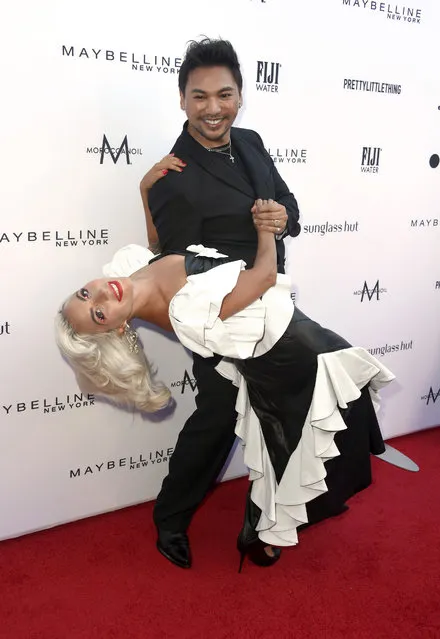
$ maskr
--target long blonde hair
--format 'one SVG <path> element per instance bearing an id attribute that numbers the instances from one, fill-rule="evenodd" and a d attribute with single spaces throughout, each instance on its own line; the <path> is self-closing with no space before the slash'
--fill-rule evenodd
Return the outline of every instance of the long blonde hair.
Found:
<path id="1" fill-rule="evenodd" d="M 155 412 L 165 407 L 169 402 L 171 394 L 169 390 L 163 383 L 153 381 L 154 374 L 141 346 L 137 353 L 130 350 L 124 338 L 115 330 L 104 333 L 90 334 L 80 334 L 75 332 L 65 317 L 61 308 L 55 319 L 55 334 L 58 347 L 75 372 L 80 387 L 93 394 L 107 397 L 116 404 L 134 407 L 140 411 Z"/>

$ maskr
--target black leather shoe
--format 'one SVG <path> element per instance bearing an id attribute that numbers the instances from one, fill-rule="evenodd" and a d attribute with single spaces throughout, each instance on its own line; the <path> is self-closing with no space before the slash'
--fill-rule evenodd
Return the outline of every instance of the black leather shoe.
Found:
<path id="1" fill-rule="evenodd" d="M 185 532 L 174 532 L 158 529 L 157 548 L 162 555 L 171 562 L 182 568 L 190 568 L 192 564 L 192 560 L 188 537 Z"/>

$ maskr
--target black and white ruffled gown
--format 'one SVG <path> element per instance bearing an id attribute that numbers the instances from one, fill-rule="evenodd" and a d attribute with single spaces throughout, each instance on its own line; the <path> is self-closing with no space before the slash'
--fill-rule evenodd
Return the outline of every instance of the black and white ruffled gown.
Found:
<path id="1" fill-rule="evenodd" d="M 278 546 L 288 546 L 298 543 L 297 529 L 340 512 L 346 500 L 371 484 L 370 453 L 379 454 L 385 450 L 376 415 L 379 390 L 394 379 L 394 375 L 362 347 L 353 347 L 337 334 L 322 327 L 294 307 L 290 294 L 290 281 L 287 275 L 278 275 L 277 284 L 244 310 L 223 321 L 218 317 L 223 299 L 235 286 L 245 262 L 229 260 L 214 250 L 194 245 L 185 252 L 187 283 L 170 302 L 169 315 L 176 334 L 183 345 L 204 357 L 220 354 L 223 358 L 215 369 L 238 387 L 236 433 L 243 443 L 245 462 L 249 469 L 252 502 L 261 510 L 256 528 L 261 541 Z M 109 276 L 124 274 L 114 268 L 106 271 Z M 143 248 L 136 247 L 140 261 Z"/>

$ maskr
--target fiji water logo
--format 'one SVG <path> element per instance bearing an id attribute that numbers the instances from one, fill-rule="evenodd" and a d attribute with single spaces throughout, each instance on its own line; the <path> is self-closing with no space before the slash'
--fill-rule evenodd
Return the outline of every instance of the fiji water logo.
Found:
<path id="1" fill-rule="evenodd" d="M 272 92 L 278 92 L 279 84 L 279 78 L 281 66 L 282 63 L 265 61 L 257 61 L 257 68 L 256 85 L 257 91 Z"/>
<path id="2" fill-rule="evenodd" d="M 366 173 L 378 173 L 379 169 L 380 156 L 382 149 L 379 147 L 363 147 L 362 151 L 361 164 L 361 172 Z"/>

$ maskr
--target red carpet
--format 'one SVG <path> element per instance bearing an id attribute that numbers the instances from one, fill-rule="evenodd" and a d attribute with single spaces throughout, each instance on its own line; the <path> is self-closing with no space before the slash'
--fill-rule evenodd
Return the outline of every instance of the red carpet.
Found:
<path id="1" fill-rule="evenodd" d="M 171 565 L 157 553 L 149 503 L 1 543 L 0 549 L 1 582 L 0 613 L 0 639 L 141 639 L 157 637 L 227 639 L 231 638 L 366 639 L 440 639 L 440 524 L 439 473 L 440 428 L 393 440 L 393 444 L 420 464 L 420 473 L 409 473 L 374 458 L 374 486 L 350 501 L 350 511 L 302 532 L 299 546 L 284 551 L 281 561 L 273 568 L 263 570 L 246 562 L 242 575 L 237 574 L 238 555 L 233 544 L 240 525 L 247 481 L 242 479 L 220 485 L 197 514 L 190 532 L 194 559 L 194 569 L 185 571 Z"/>

